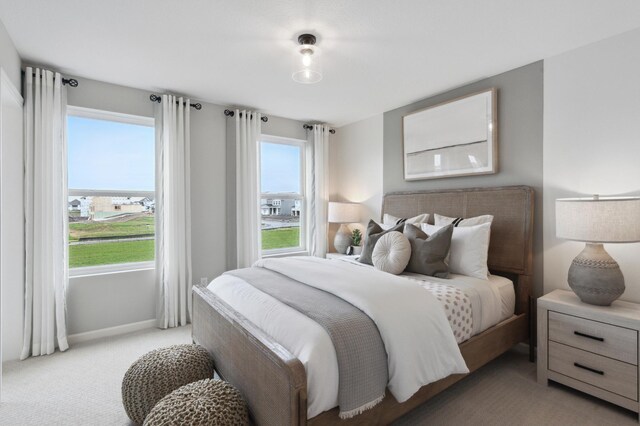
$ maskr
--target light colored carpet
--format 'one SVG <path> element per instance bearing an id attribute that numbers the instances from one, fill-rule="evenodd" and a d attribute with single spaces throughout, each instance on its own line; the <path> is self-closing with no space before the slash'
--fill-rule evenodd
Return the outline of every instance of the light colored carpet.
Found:
<path id="1" fill-rule="evenodd" d="M 19 361 L 4 363 L 2 402 L 0 406 L 0 424 L 13 426 L 26 425 L 87 425 L 132 425 L 123 408 L 121 400 L 121 383 L 125 372 L 136 359 L 153 349 L 174 344 L 191 343 L 191 327 L 187 326 L 165 330 L 151 329 L 120 336 L 76 344 L 66 352 Z"/>
<path id="2" fill-rule="evenodd" d="M 638 425 L 638 418 L 635 413 L 602 401 L 553 382 L 550 386 L 537 385 L 535 364 L 528 361 L 528 353 L 524 347 L 518 347 L 508 352 L 408 414 L 394 424 L 399 426 L 418 425 L 528 425 L 562 426 L 611 425 Z"/>
<path id="3" fill-rule="evenodd" d="M 0 425 L 114 425 L 123 426 L 131 424 L 122 408 L 120 389 L 122 377 L 131 363 L 149 350 L 178 343 L 190 343 L 190 326 L 166 330 L 152 329 L 117 337 L 82 343 L 63 353 L 4 364 L 3 402 L 0 406 Z M 541 386 L 535 382 L 535 364 L 528 362 L 527 355 L 523 350 L 512 350 L 396 422 L 397 425 L 581 425 L 637 425 L 637 416 L 633 413 L 559 385 Z"/>

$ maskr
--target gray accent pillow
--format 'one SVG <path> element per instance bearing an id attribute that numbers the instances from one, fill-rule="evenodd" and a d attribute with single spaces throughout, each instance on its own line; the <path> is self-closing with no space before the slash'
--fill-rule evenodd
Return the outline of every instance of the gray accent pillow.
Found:
<path id="1" fill-rule="evenodd" d="M 366 229 L 362 251 L 358 261 L 366 264 L 373 265 L 372 258 L 372 254 L 375 246 L 380 237 L 389 232 L 395 231 L 402 232 L 404 227 L 404 223 L 399 224 L 389 229 L 385 230 L 376 222 L 371 219 Z"/>
<path id="2" fill-rule="evenodd" d="M 412 224 L 405 224 L 403 233 L 409 241 L 411 246 L 411 256 L 405 271 L 441 278 L 448 278 L 449 274 L 448 266 L 445 260 L 449 253 L 454 226 L 451 224 L 443 227 L 430 236 Z"/>

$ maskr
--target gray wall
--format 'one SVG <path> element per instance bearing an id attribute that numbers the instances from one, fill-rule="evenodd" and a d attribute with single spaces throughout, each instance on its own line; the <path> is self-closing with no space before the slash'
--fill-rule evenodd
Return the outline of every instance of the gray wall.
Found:
<path id="1" fill-rule="evenodd" d="M 152 268 L 146 270 L 74 277 L 70 277 L 67 295 L 67 330 L 69 335 L 148 320 L 155 318 L 155 272 Z M 79 87 L 67 89 L 68 105 L 149 117 L 154 117 L 154 104 L 148 100 L 149 93 L 144 91 L 83 78 L 76 77 L 79 82 Z"/>
<path id="2" fill-rule="evenodd" d="M 556 237 L 555 199 L 569 197 L 589 197 L 596 193 L 605 196 L 617 195 L 636 196 L 640 195 L 640 136 L 640 28 L 545 60 L 544 151 L 545 230 L 544 247 L 545 293 L 557 289 L 568 289 L 567 273 L 573 259 L 584 247 L 584 243 L 563 240 Z M 640 303 L 640 244 L 605 244 L 605 248 L 619 264 L 626 280 L 626 290 L 620 299 Z"/>
<path id="3" fill-rule="evenodd" d="M 340 127 L 330 138 L 329 145 L 330 156 L 329 163 L 329 195 L 331 201 L 340 201 L 360 203 L 360 224 L 349 224 L 350 229 L 358 228 L 363 232 L 369 219 L 380 220 L 381 216 L 383 177 L 381 172 L 383 164 L 383 114 L 380 113 L 369 118 Z M 328 238 L 330 251 L 335 251 L 333 241 L 339 226 L 338 224 L 329 224 Z"/>
<path id="4" fill-rule="evenodd" d="M 499 186 L 512 185 L 527 185 L 535 188 L 534 260 L 534 279 L 535 295 L 541 295 L 543 286 L 542 232 L 543 142 L 543 62 L 539 61 L 529 65 L 464 86 L 384 113 L 383 170 L 383 193 L 395 191 Z M 497 174 L 471 177 L 461 177 L 414 181 L 405 181 L 403 174 L 403 148 L 402 117 L 407 114 L 436 104 L 493 87 L 498 88 L 498 134 L 499 170 Z"/>
<path id="5" fill-rule="evenodd" d="M 1 255 L 0 286 L 1 344 L 2 352 L 0 359 L 6 361 L 19 358 L 22 346 L 24 283 L 24 220 L 23 191 L 24 176 L 23 172 L 22 109 L 17 94 L 14 99 L 13 92 L 21 93 L 21 80 L 20 57 L 2 23 L 0 21 L 0 67 L 5 73 L 8 81 L 0 83 L 0 94 L 2 105 L 0 116 L 0 182 L 2 186 L 0 190 L 0 215 Z"/>
<path id="6" fill-rule="evenodd" d="M 222 112 L 224 107 L 202 102 L 203 107 L 201 111 L 191 110 L 191 200 L 193 234 L 192 249 L 193 281 L 198 282 L 200 277 L 212 278 L 225 270 L 225 246 L 218 243 L 224 236 L 225 229 L 219 223 L 224 223 L 226 211 L 225 204 L 225 118 Z M 155 270 L 145 270 L 104 275 L 74 277 L 70 279 L 68 295 L 68 333 L 72 334 L 143 321 L 155 318 Z M 149 101 L 150 92 L 78 77 L 79 87 L 68 90 L 68 105 L 77 106 L 137 115 L 153 117 L 155 104 Z"/>
<path id="7" fill-rule="evenodd" d="M 227 257 L 226 261 L 227 269 L 233 269 L 237 268 L 237 253 L 236 232 L 237 228 L 236 217 L 236 140 L 235 117 L 227 119 L 226 132 L 226 160 L 227 166 L 226 173 L 227 189 L 226 196 L 227 214 L 226 225 L 227 233 L 226 237 Z M 302 127 L 304 122 L 268 115 L 268 123 L 262 123 L 262 134 L 273 136 L 285 137 L 306 140 L 306 132 Z"/>
<path id="8" fill-rule="evenodd" d="M 228 218 L 235 223 L 235 197 L 231 203 L 226 202 L 235 192 L 235 121 L 223 115 L 225 107 L 202 102 L 202 111 L 191 110 L 191 198 L 193 282 L 198 283 L 202 277 L 211 280 L 226 270 L 229 254 L 235 256 L 235 227 L 225 226 Z M 155 318 L 155 270 L 139 271 L 95 276 L 75 277 L 70 279 L 68 305 L 68 333 L 72 334 L 143 321 Z M 80 87 L 68 90 L 68 104 L 78 106 L 144 116 L 153 116 L 155 104 L 149 101 L 150 92 L 82 78 L 78 78 Z M 305 133 L 301 122 L 270 116 L 269 121 L 263 125 L 263 133 L 274 135 L 304 139 Z M 231 131 L 227 138 L 228 127 Z"/>
<path id="9" fill-rule="evenodd" d="M 13 84 L 17 88 L 21 91 L 21 59 L 3 23 L 0 20 L 0 67 L 2 67 Z"/>

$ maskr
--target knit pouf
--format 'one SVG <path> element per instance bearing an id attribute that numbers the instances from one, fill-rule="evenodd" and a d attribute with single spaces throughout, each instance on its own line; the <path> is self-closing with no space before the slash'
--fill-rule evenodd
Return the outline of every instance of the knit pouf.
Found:
<path id="1" fill-rule="evenodd" d="M 249 425 L 248 410 L 243 398 L 239 391 L 227 382 L 215 379 L 206 379 L 183 386 L 161 399 L 151 411 L 144 422 L 144 426 L 173 426 L 188 425 L 192 426 L 227 425 Z"/>
<path id="2" fill-rule="evenodd" d="M 192 344 L 172 346 L 152 351 L 143 356 L 133 363 L 124 376 L 122 387 L 122 399 L 125 410 L 129 418 L 136 424 L 142 424 L 148 414 L 158 401 L 168 394 L 186 384 L 200 380 L 213 377 L 214 371 L 213 362 L 205 348 Z"/>

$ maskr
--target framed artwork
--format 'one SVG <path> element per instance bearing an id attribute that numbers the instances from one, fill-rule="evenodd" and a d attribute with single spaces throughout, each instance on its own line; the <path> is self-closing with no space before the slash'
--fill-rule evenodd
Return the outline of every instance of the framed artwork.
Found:
<path id="1" fill-rule="evenodd" d="M 403 124 L 404 174 L 405 180 L 414 180 L 496 173 L 498 164 L 497 123 L 497 89 L 492 89 L 433 106 L 404 116 Z"/>

